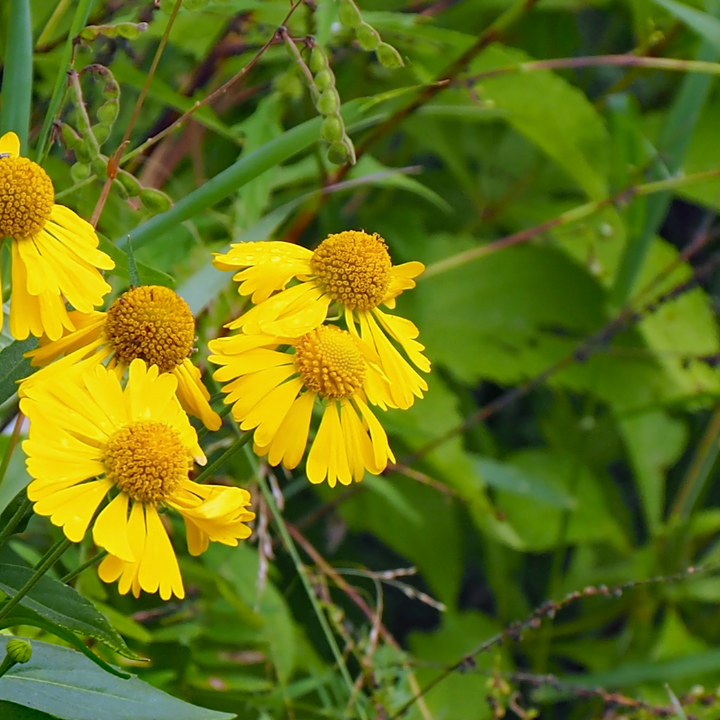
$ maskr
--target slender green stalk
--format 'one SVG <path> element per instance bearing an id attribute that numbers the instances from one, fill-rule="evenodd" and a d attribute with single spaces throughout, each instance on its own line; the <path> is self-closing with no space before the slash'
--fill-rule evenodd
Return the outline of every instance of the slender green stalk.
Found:
<path id="1" fill-rule="evenodd" d="M 71 545 L 71 541 L 64 537 L 62 538 L 45 554 L 36 568 L 34 573 L 15 595 L 0 608 L 0 620 L 6 617 L 20 602 L 28 593 L 40 579 L 57 561 L 67 549 Z"/>
<path id="2" fill-rule="evenodd" d="M 281 536 L 284 544 L 290 555 L 328 643 L 334 656 L 341 674 L 348 687 L 351 697 L 355 692 L 355 687 L 335 638 L 325 615 L 318 601 L 309 579 L 304 565 L 282 517 L 272 492 L 269 487 L 266 479 L 258 470 L 256 458 L 248 450 L 247 455 L 255 469 L 257 478 L 266 503 L 270 509 Z M 361 718 L 366 719 L 366 713 L 359 703 L 356 707 Z"/>
<path id="3" fill-rule="evenodd" d="M 31 505 L 31 501 L 26 496 L 23 501 L 5 527 L 0 532 L 0 548 L 2 548 L 9 537 L 12 535 L 15 528 L 21 520 Z"/>
<path id="4" fill-rule="evenodd" d="M 32 92 L 33 47 L 32 42 L 32 28 L 30 12 L 30 0 L 11 0 L 10 5 L 9 22 L 7 27 L 6 46 L 2 85 L 2 111 L 0 115 L 0 135 L 13 130 L 18 135 L 22 149 L 26 152 L 27 148 Z"/>
<path id="5" fill-rule="evenodd" d="M 36 48 L 39 48 L 48 43 L 49 43 L 60 21 L 64 16 L 72 2 L 72 0 L 60 0 L 37 40 L 36 44 Z"/>
<path id="6" fill-rule="evenodd" d="M 67 73 L 70 66 L 74 46 L 73 41 L 85 25 L 95 0 L 79 0 L 60 63 L 53 91 L 37 144 L 36 159 L 38 163 L 42 164 L 49 150 L 49 142 L 50 132 L 56 115 L 60 108 L 67 84 Z"/>
<path id="7" fill-rule="evenodd" d="M 219 458 L 204 469 L 193 481 L 200 483 L 213 475 L 215 471 L 234 455 L 248 442 L 252 435 L 252 432 L 246 432 L 237 439 L 233 443 Z"/>
<path id="8" fill-rule="evenodd" d="M 76 568 L 61 579 L 62 582 L 67 584 L 81 574 L 87 569 L 101 561 L 104 557 L 108 555 L 108 551 L 104 549 L 98 549 L 97 553 Z"/>

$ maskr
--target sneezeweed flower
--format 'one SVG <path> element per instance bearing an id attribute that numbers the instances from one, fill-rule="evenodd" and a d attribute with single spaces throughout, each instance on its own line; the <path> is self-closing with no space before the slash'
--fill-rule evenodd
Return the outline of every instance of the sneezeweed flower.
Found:
<path id="1" fill-rule="evenodd" d="M 214 263 L 221 270 L 238 270 L 233 278 L 240 283 L 239 294 L 250 296 L 255 306 L 227 327 L 250 333 L 260 332 L 281 337 L 298 337 L 324 323 L 332 304 L 337 305 L 350 332 L 359 336 L 374 349 L 383 371 L 389 380 L 390 406 L 406 409 L 427 389 L 427 384 L 402 355 L 392 341 L 401 347 L 410 362 L 423 372 L 430 372 L 430 363 L 422 353 L 425 347 L 417 341 L 418 329 L 407 319 L 387 313 L 380 306 L 393 309 L 398 295 L 415 286 L 414 278 L 424 271 L 423 264 L 415 261 L 393 266 L 384 240 L 380 236 L 358 231 L 345 231 L 328 236 L 314 251 L 286 242 L 252 242 L 232 245 L 229 253 L 215 256 Z M 300 283 L 286 287 L 294 278 Z"/>
<path id="2" fill-rule="evenodd" d="M 77 329 L 54 341 L 41 340 L 40 347 L 26 354 L 32 359 L 31 365 L 43 368 L 23 382 L 20 391 L 21 396 L 30 384 L 50 379 L 61 382 L 64 373 L 77 363 L 89 367 L 105 362 L 121 376 L 136 357 L 143 360 L 149 365 L 157 365 L 161 373 L 170 372 L 177 378 L 177 394 L 181 404 L 187 412 L 201 419 L 208 429 L 217 430 L 221 424 L 220 416 L 213 411 L 209 403 L 210 396 L 202 381 L 200 371 L 190 360 L 195 340 L 195 321 L 187 303 L 172 290 L 162 286 L 140 286 L 127 291 L 112 304 L 107 312 L 75 313 L 69 314 Z"/>
<path id="3" fill-rule="evenodd" d="M 115 263 L 98 248 L 98 238 L 92 226 L 66 207 L 55 204 L 53 184 L 44 169 L 29 159 L 21 157 L 18 136 L 11 132 L 0 137 L 0 237 L 10 237 L 12 241 L 12 289 L 10 309 L 10 333 L 17 339 L 25 339 L 31 334 L 39 337 L 44 334 L 52 340 L 60 339 L 64 329 L 74 330 L 66 305 L 65 299 L 77 310 L 88 313 L 103 303 L 103 297 L 112 289 L 98 270 L 111 270 Z"/>
<path id="4" fill-rule="evenodd" d="M 232 415 L 244 431 L 254 429 L 254 451 L 275 466 L 281 463 L 288 469 L 298 467 L 307 445 L 313 407 L 322 406 L 322 418 L 307 459 L 306 474 L 311 483 L 322 483 L 326 478 L 331 488 L 339 481 L 343 486 L 362 479 L 366 471 L 377 475 L 394 459 L 384 429 L 367 404 L 368 397 L 389 403 L 390 397 L 382 397 L 387 385 L 377 382 L 383 375 L 373 363 L 374 352 L 363 341 L 336 326 L 321 325 L 298 338 L 286 338 L 262 334 L 238 334 L 210 341 L 210 361 L 221 366 L 214 374 L 215 379 L 224 383 L 225 403 L 232 405 Z"/>
<path id="5" fill-rule="evenodd" d="M 194 556 L 204 551 L 210 540 L 233 546 L 252 533 L 245 523 L 255 517 L 247 508 L 251 496 L 241 488 L 197 484 L 188 478 L 194 462 L 207 463 L 196 434 L 176 397 L 177 378 L 169 373 L 160 374 L 156 365 L 149 368 L 138 358 L 131 363 L 124 388 L 116 373 L 100 364 L 81 374 L 77 368 L 69 370 L 63 382 L 32 383 L 19 406 L 30 422 L 29 439 L 23 443 L 28 472 L 33 479 L 27 492 L 37 514 L 47 516 L 73 543 L 82 540 L 104 498 L 111 498 L 92 524 L 93 541 L 110 553 L 99 566 L 99 576 L 106 582 L 119 581 L 119 591 L 124 594 L 131 590 L 137 598 L 141 589 L 165 598 L 185 596 L 176 556 L 158 511 L 165 507 L 178 511 L 185 520 L 189 550 Z"/>

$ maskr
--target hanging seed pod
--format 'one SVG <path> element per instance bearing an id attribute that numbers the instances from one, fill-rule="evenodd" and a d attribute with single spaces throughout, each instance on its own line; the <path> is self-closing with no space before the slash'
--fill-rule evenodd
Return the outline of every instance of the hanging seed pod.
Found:
<path id="1" fill-rule="evenodd" d="M 86 179 L 90 176 L 91 172 L 91 168 L 90 164 L 79 162 L 75 162 L 71 167 L 70 171 L 71 177 L 74 183 L 78 183 Z"/>
<path id="2" fill-rule="evenodd" d="M 322 47 L 316 45 L 312 48 L 309 66 L 312 72 L 316 74 L 320 72 L 321 70 L 329 68 L 329 61 Z"/>
<path id="3" fill-rule="evenodd" d="M 333 88 L 329 88 L 320 94 L 316 104 L 318 112 L 322 115 L 325 116 L 336 114 L 339 110 L 340 106 L 340 99 L 337 91 Z"/>
<path id="4" fill-rule="evenodd" d="M 114 178 L 111 184 L 111 190 L 115 191 L 119 197 L 123 200 L 128 200 L 130 196 L 126 188 L 122 182 L 118 178 Z"/>
<path id="5" fill-rule="evenodd" d="M 75 154 L 78 162 L 88 164 L 91 162 L 92 156 L 86 139 L 83 138 L 74 148 Z"/>
<path id="6" fill-rule="evenodd" d="M 141 33 L 147 30 L 148 24 L 144 22 L 140 23 L 128 23 L 120 23 L 116 26 L 118 34 L 122 37 L 129 40 L 137 39 Z"/>
<path id="7" fill-rule="evenodd" d="M 356 28 L 356 38 L 361 48 L 366 51 L 372 51 L 377 49 L 381 42 L 381 38 L 378 32 L 371 26 L 368 23 L 364 22 Z"/>
<path id="8" fill-rule="evenodd" d="M 130 173 L 122 169 L 118 169 L 116 179 L 123 187 L 128 197 L 136 197 L 140 195 L 142 188 L 138 180 Z"/>
<path id="9" fill-rule="evenodd" d="M 344 165 L 349 160 L 350 154 L 346 145 L 342 142 L 334 142 L 329 146 L 327 153 L 327 157 L 330 162 L 337 165 Z"/>
<path id="10" fill-rule="evenodd" d="M 91 127 L 91 131 L 93 134 L 98 144 L 101 145 L 106 141 L 110 133 L 111 128 L 109 125 L 101 124 L 96 124 Z"/>
<path id="11" fill-rule="evenodd" d="M 341 141 L 345 135 L 345 128 L 344 123 L 338 112 L 337 114 L 328 115 L 323 121 L 321 128 L 321 137 L 325 140 L 330 143 Z"/>
<path id="12" fill-rule="evenodd" d="M 391 45 L 382 41 L 376 51 L 379 62 L 386 68 L 391 69 L 396 69 L 405 65 L 399 51 Z"/>
<path id="13" fill-rule="evenodd" d="M 338 18 L 340 22 L 347 27 L 356 28 L 363 22 L 359 9 L 352 0 L 340 0 L 338 11 Z"/>
<path id="14" fill-rule="evenodd" d="M 82 137 L 70 126 L 64 123 L 60 127 L 61 134 L 67 148 L 70 149 L 75 149 L 82 141 Z"/>
<path id="15" fill-rule="evenodd" d="M 108 177 L 107 167 L 108 161 L 108 157 L 104 155 L 100 155 L 92 161 L 91 166 L 92 170 L 97 176 L 99 178 L 104 181 Z"/>
<path id="16" fill-rule="evenodd" d="M 120 93 L 120 87 L 116 80 L 115 80 L 113 76 L 109 76 L 106 80 L 105 84 L 102 91 L 103 97 L 108 100 L 119 99 Z"/>
<path id="17" fill-rule="evenodd" d="M 102 104 L 97 111 L 97 117 L 101 124 L 111 127 L 116 120 L 119 112 L 119 102 L 116 100 L 109 100 Z"/>
<path id="18" fill-rule="evenodd" d="M 335 87 L 335 78 L 332 71 L 329 67 L 321 70 L 315 75 L 315 84 L 318 90 L 322 92 L 327 89 Z"/>
<path id="19" fill-rule="evenodd" d="M 166 194 L 159 190 L 152 188 L 142 188 L 139 194 L 140 199 L 144 207 L 152 213 L 155 214 L 166 211 L 172 206 L 172 202 Z"/>

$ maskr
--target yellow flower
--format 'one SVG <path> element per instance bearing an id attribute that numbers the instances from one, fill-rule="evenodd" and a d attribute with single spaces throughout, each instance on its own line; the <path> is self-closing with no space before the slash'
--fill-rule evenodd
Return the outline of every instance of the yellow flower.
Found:
<path id="1" fill-rule="evenodd" d="M 387 390 L 381 373 L 373 363 L 373 352 L 363 341 L 335 326 L 322 325 L 297 339 L 260 334 L 239 334 L 210 341 L 210 361 L 221 366 L 214 374 L 216 380 L 227 383 L 223 389 L 226 404 L 232 404 L 233 416 L 243 430 L 254 429 L 254 450 L 260 456 L 267 455 L 270 465 L 282 464 L 291 470 L 300 463 L 307 443 L 312 412 L 318 397 L 322 400 L 322 418 L 307 459 L 306 474 L 311 483 L 322 483 L 326 478 L 332 488 L 338 481 L 345 485 L 362 479 L 366 470 L 377 475 L 385 469 L 388 460 L 395 461 L 384 430 L 365 400 L 379 402 Z M 289 346 L 291 353 L 281 351 L 282 346 Z"/>
<path id="2" fill-rule="evenodd" d="M 247 508 L 251 496 L 241 488 L 199 485 L 188 479 L 194 460 L 203 465 L 206 461 L 196 434 L 176 397 L 177 378 L 137 359 L 130 364 L 127 383 L 124 389 L 115 373 L 99 364 L 80 375 L 73 373 L 62 382 L 35 383 L 29 387 L 19 406 L 30 422 L 29 439 L 23 443 L 28 472 L 33 479 L 27 491 L 36 513 L 49 517 L 73 543 L 81 541 L 103 499 L 110 494 L 111 499 L 93 522 L 93 541 L 110 553 L 99 566 L 99 575 L 106 583 L 119 579 L 119 592 L 139 595 L 141 589 L 165 598 L 185 596 L 177 559 L 157 510 L 163 505 L 177 510 L 185 520 L 189 550 L 194 556 L 206 550 L 209 539 L 233 546 L 252 533 L 244 523 L 255 516 Z"/>
<path id="3" fill-rule="evenodd" d="M 106 362 L 122 376 L 130 363 L 138 357 L 150 365 L 157 365 L 161 373 L 170 372 L 177 378 L 177 395 L 183 408 L 189 413 L 201 419 L 209 430 L 218 430 L 221 424 L 220 416 L 213 411 L 209 403 L 210 396 L 202 381 L 199 369 L 190 360 L 195 340 L 195 322 L 187 303 L 172 290 L 162 286 L 141 286 L 130 290 L 119 297 L 106 312 L 94 312 L 87 315 L 75 312 L 69 315 L 77 329 L 54 341 L 41 340 L 41 347 L 26 354 L 33 359 L 31 365 L 44 367 L 23 382 L 20 389 L 21 397 L 32 383 L 50 380 L 60 382 L 68 369 L 79 364 L 85 369 Z M 63 359 L 49 364 L 63 354 Z"/>
<path id="4" fill-rule="evenodd" d="M 12 290 L 10 310 L 10 332 L 17 339 L 26 339 L 30 333 L 38 337 L 44 334 L 54 340 L 62 337 L 63 329 L 75 329 L 65 304 L 65 299 L 77 310 L 88 313 L 103 303 L 103 297 L 112 289 L 97 269 L 108 270 L 114 268 L 114 262 L 98 248 L 98 238 L 92 226 L 69 209 L 54 203 L 54 189 L 51 180 L 43 168 L 30 160 L 19 156 L 19 139 L 11 132 L 0 137 L 0 238 L 7 236 L 12 239 Z"/>
<path id="5" fill-rule="evenodd" d="M 430 372 L 430 363 L 422 353 L 425 347 L 416 340 L 419 334 L 415 325 L 407 319 L 386 313 L 379 307 L 395 308 L 395 298 L 405 290 L 415 286 L 414 280 L 425 268 L 419 261 L 393 266 L 384 240 L 379 236 L 357 231 L 345 231 L 328 237 L 314 251 L 285 242 L 252 242 L 232 245 L 229 253 L 215 256 L 214 265 L 222 270 L 240 270 L 232 277 L 239 282 L 240 295 L 250 295 L 255 307 L 227 326 L 232 329 L 241 329 L 249 334 L 259 332 L 282 337 L 298 337 L 325 322 L 331 304 L 336 303 L 342 310 L 347 328 L 350 332 L 361 337 L 374 349 L 383 371 L 389 380 L 390 406 L 406 409 L 428 388 L 426 382 L 409 364 L 389 338 L 401 346 L 411 362 L 423 372 Z M 292 278 L 302 281 L 286 289 Z"/>

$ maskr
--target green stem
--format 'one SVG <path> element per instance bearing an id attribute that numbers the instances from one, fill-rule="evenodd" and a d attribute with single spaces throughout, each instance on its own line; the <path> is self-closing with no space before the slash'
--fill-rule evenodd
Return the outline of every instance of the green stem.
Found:
<path id="1" fill-rule="evenodd" d="M 7 32 L 2 85 L 2 111 L 0 115 L 0 135 L 13 130 L 18 135 L 22 149 L 27 153 L 27 146 L 31 104 L 33 63 L 32 48 L 32 29 L 29 0 L 11 0 Z"/>
<path id="2" fill-rule="evenodd" d="M 31 502 L 26 496 L 21 504 L 6 526 L 0 533 L 0 548 L 2 548 L 6 541 L 12 534 L 14 529 L 31 506 Z"/>
<path id="3" fill-rule="evenodd" d="M 87 569 L 98 563 L 108 555 L 108 551 L 104 549 L 99 548 L 97 553 L 76 568 L 61 579 L 61 582 L 67 584 L 81 574 Z"/>
<path id="4" fill-rule="evenodd" d="M 1 486 L 5 476 L 13 453 L 17 444 L 24 417 L 23 412 L 18 411 L 11 438 L 0 466 L 0 484 Z"/>
<path id="5" fill-rule="evenodd" d="M 273 494 L 268 485 L 266 478 L 260 473 L 255 456 L 247 452 L 248 458 L 253 466 L 266 503 L 270 509 L 283 541 L 291 557 L 329 645 L 333 654 L 341 674 L 348 687 L 351 698 L 355 692 L 355 686 L 325 615 L 318 601 L 307 574 L 306 570 L 277 505 Z M 367 717 L 363 708 L 358 703 L 357 708 L 360 716 L 363 720 Z"/>
<path id="6" fill-rule="evenodd" d="M 44 555 L 32 576 L 5 605 L 0 608 L 0 620 L 6 617 L 21 601 L 41 578 L 58 560 L 71 544 L 69 539 L 63 537 Z"/>
<path id="7" fill-rule="evenodd" d="M 67 84 L 67 72 L 70 66 L 74 46 L 73 41 L 85 25 L 95 0 L 79 0 L 62 56 L 52 95 L 39 137 L 36 154 L 37 163 L 42 164 L 49 150 L 49 142 L 50 132 L 56 115 L 60 108 Z"/>
<path id="8" fill-rule="evenodd" d="M 36 45 L 37 49 L 50 42 L 52 34 L 54 33 L 59 23 L 67 11 L 72 1 L 73 0 L 60 0 L 37 40 Z"/>
<path id="9" fill-rule="evenodd" d="M 248 442 L 252 435 L 252 432 L 247 432 L 242 435 L 215 461 L 206 467 L 194 480 L 194 482 L 200 483 L 213 475 L 215 471 L 234 455 Z"/>

